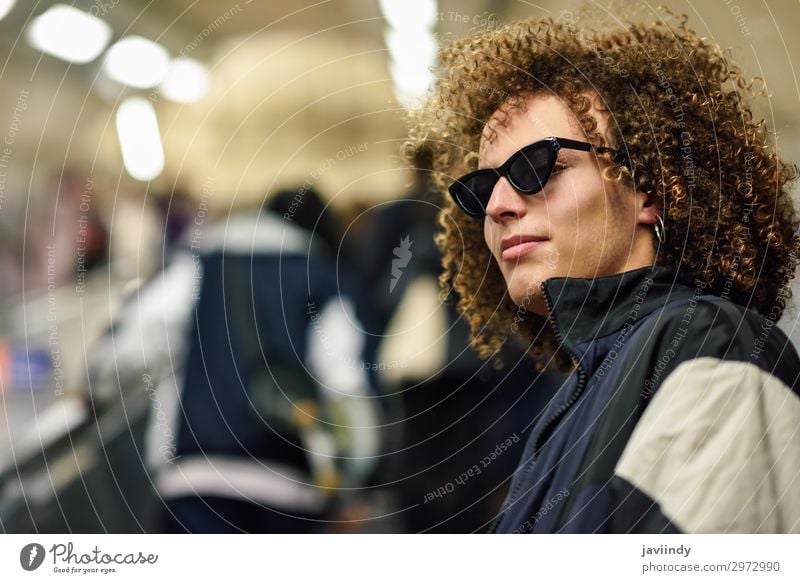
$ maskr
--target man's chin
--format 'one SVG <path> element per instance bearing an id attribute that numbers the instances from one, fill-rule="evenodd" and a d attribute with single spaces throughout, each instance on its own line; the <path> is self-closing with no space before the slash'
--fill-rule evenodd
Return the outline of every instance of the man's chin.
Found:
<path id="1" fill-rule="evenodd" d="M 519 307 L 529 310 L 542 301 L 540 286 L 539 288 L 540 282 L 536 281 L 524 286 L 513 286 L 510 290 L 510 296 L 513 302 Z"/>

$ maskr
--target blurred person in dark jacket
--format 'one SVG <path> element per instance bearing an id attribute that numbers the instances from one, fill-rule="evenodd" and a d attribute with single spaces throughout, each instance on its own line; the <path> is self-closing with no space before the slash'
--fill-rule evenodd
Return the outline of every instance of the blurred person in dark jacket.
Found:
<path id="1" fill-rule="evenodd" d="M 337 499 L 357 490 L 369 475 L 379 449 L 378 414 L 362 361 L 364 342 L 355 309 L 357 293 L 336 270 L 331 241 L 309 229 L 308 209 L 320 209 L 321 201 L 315 191 L 296 191 L 295 212 L 254 211 L 235 214 L 207 228 L 190 228 L 189 251 L 177 252 L 171 264 L 125 305 L 107 341 L 93 354 L 95 386 L 145 385 L 154 402 L 147 452 L 156 487 L 165 504 L 164 528 L 166 532 L 305 532 L 322 530 Z"/>

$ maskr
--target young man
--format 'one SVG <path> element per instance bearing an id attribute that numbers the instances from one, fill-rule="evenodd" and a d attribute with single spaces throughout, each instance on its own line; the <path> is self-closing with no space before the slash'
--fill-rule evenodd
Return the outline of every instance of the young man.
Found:
<path id="1" fill-rule="evenodd" d="M 512 336 L 523 339 L 540 368 L 557 367 L 569 373 L 555 398 L 536 420 L 507 497 L 490 532 L 800 532 L 800 358 L 776 324 L 783 311 L 797 263 L 797 218 L 787 186 L 799 173 L 769 150 L 762 123 L 755 121 L 739 92 L 746 82 L 718 47 L 685 28 L 685 22 L 629 23 L 625 29 L 579 29 L 572 23 L 541 19 L 507 25 L 452 44 L 441 52 L 447 72 L 427 107 L 415 112 L 412 144 L 432 146 L 438 185 L 451 194 L 442 212 L 443 288 L 457 292 L 459 310 L 470 324 L 476 349 L 489 357 Z"/>

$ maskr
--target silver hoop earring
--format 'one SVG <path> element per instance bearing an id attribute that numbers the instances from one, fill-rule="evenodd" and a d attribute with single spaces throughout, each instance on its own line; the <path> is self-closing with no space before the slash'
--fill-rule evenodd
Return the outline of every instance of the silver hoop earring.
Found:
<path id="1" fill-rule="evenodd" d="M 655 234 L 658 240 L 660 245 L 664 244 L 665 238 L 665 227 L 664 222 L 660 215 L 656 215 L 657 221 L 654 225 Z"/>

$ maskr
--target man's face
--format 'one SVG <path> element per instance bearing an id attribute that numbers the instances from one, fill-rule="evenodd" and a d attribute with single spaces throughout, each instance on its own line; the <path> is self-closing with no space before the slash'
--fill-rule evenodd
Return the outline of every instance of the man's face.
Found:
<path id="1" fill-rule="evenodd" d="M 645 196 L 619 184 L 604 180 L 600 172 L 609 163 L 599 159 L 591 152 L 560 149 L 553 174 L 542 191 L 529 196 L 516 191 L 505 178 L 500 178 L 493 191 L 484 221 L 484 238 L 506 281 L 510 296 L 516 304 L 543 315 L 547 313 L 539 284 L 551 277 L 598 277 L 615 274 L 653 264 L 654 254 L 651 224 L 655 221 L 655 207 L 644 204 Z M 549 136 L 588 141 L 573 114 L 556 96 L 533 96 L 527 100 L 525 109 L 512 109 L 505 123 L 501 125 L 494 118 L 486 125 L 497 132 L 492 139 L 486 130 L 481 142 L 479 168 L 498 167 L 520 148 Z M 510 246 L 508 240 L 516 236 L 541 240 Z M 593 109 L 600 133 L 605 131 L 605 120 Z"/>

